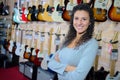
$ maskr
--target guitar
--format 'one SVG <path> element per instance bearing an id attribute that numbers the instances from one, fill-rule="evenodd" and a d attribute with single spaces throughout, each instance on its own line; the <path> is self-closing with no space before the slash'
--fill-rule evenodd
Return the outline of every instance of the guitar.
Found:
<path id="1" fill-rule="evenodd" d="M 59 2 L 55 0 L 54 1 L 54 6 L 55 10 L 53 11 L 52 16 L 53 21 L 58 22 L 64 22 L 63 17 L 62 19 L 62 14 L 65 8 L 63 5 L 63 0 L 59 0 Z"/>
<path id="2" fill-rule="evenodd" d="M 8 51 L 11 52 L 12 52 L 12 49 L 14 45 L 15 32 L 14 26 L 13 24 L 12 26 L 11 30 L 12 28 L 11 33 L 11 40 L 9 40 L 8 47 Z"/>
<path id="3" fill-rule="evenodd" d="M 120 17 L 119 19 L 120 15 L 120 1 L 118 0 L 112 0 L 112 4 L 108 11 L 108 17 L 110 20 L 120 22 Z"/>
<path id="4" fill-rule="evenodd" d="M 42 4 L 44 3 L 40 0 L 39 0 L 40 4 L 38 6 L 38 10 L 37 19 L 40 21 L 44 21 L 43 16 L 43 12 L 46 10 L 42 7 L 44 6 Z"/>
<path id="5" fill-rule="evenodd" d="M 47 64 L 48 62 L 48 58 L 49 60 L 48 56 L 49 57 L 51 53 L 52 41 L 53 30 L 55 29 L 51 28 L 48 34 L 49 35 L 48 44 L 48 52 L 46 53 L 44 53 L 42 62 L 41 63 L 41 68 L 47 70 L 48 68 Z"/>
<path id="6" fill-rule="evenodd" d="M 38 34 L 39 38 L 38 36 L 39 41 L 38 39 L 39 43 L 37 44 L 39 44 L 38 48 L 35 50 L 36 54 L 36 56 L 34 60 L 34 64 L 37 66 L 40 66 L 43 59 L 43 53 L 44 55 L 43 51 L 43 47 L 45 39 L 45 27 L 41 26 L 44 27 L 41 29 L 43 30 L 39 29 L 39 36 Z M 41 30 L 43 32 L 40 32 Z M 39 48 L 40 48 L 40 49 L 39 50 Z"/>
<path id="7" fill-rule="evenodd" d="M 99 61 L 99 57 L 100 55 L 102 50 L 102 46 L 100 45 L 101 39 L 102 41 L 101 36 L 102 32 L 103 31 L 99 30 L 95 38 L 98 42 L 99 46 L 98 48 L 98 52 L 95 59 L 94 68 L 96 72 L 98 68 L 98 61 L 99 63 L 98 59 Z"/>
<path id="8" fill-rule="evenodd" d="M 116 31 L 115 30 L 113 38 L 112 39 L 111 41 L 110 39 L 110 43 L 112 46 L 110 57 L 110 74 L 107 75 L 106 80 L 120 80 L 120 73 L 117 73 L 117 76 L 115 73 L 115 66 L 116 62 L 118 59 L 118 37 L 119 33 L 120 32 Z"/>
<path id="9" fill-rule="evenodd" d="M 2 14 L 4 16 L 9 15 L 10 14 L 9 9 L 9 5 L 5 4 L 8 2 L 5 0 L 4 3 Z"/>
<path id="10" fill-rule="evenodd" d="M 107 6 L 106 6 L 108 2 L 108 0 L 94 0 L 93 9 L 93 10 L 95 21 L 99 22 L 103 22 L 107 20 Z"/>
<path id="11" fill-rule="evenodd" d="M 2 0 L 0 3 L 0 15 L 2 15 L 3 11 L 4 4 Z"/>
<path id="12" fill-rule="evenodd" d="M 21 7 L 22 5 L 21 11 L 22 9 L 22 16 L 21 14 L 22 21 L 28 22 L 27 16 L 28 12 L 27 8 L 28 8 L 29 1 L 28 0 L 26 1 L 21 1 Z M 24 6 L 27 5 L 27 7 Z M 26 3 L 26 4 L 25 5 L 25 3 Z"/>
<path id="13" fill-rule="evenodd" d="M 27 40 L 28 43 L 30 40 L 32 43 L 30 43 L 32 45 L 28 46 L 29 43 L 26 45 L 27 46 L 26 48 L 26 51 L 24 52 L 24 55 L 23 55 L 24 59 L 28 59 L 29 60 L 31 55 L 34 48 L 32 46 L 33 46 L 33 39 L 32 38 L 33 38 L 33 34 L 32 33 L 33 33 L 33 30 L 28 30 L 28 33 L 26 33 L 26 39 L 29 39 L 29 40 Z M 31 48 L 32 47 L 32 48 Z"/>
<path id="14" fill-rule="evenodd" d="M 43 21 L 45 21 L 52 22 L 53 20 L 51 16 L 53 11 L 54 11 L 54 8 L 52 2 L 53 4 L 53 0 L 49 0 L 49 2 L 47 2 L 44 4 L 43 5 L 44 10 L 45 9 L 42 15 L 43 15 Z M 49 4 L 48 5 L 48 3 L 49 3 Z"/>
<path id="15" fill-rule="evenodd" d="M 18 1 L 18 2 L 15 2 L 14 5 L 15 6 L 13 10 L 14 10 L 13 14 L 14 13 L 13 17 L 13 21 L 16 23 L 24 23 L 26 22 L 21 20 L 21 15 L 19 10 L 20 8 L 19 7 L 19 0 Z"/>
<path id="16" fill-rule="evenodd" d="M 68 5 L 69 0 L 64 0 L 65 9 L 64 10 L 62 14 L 62 16 L 63 20 L 68 21 L 70 21 L 70 17 L 69 12 L 66 8 L 67 8 L 67 3 Z"/>

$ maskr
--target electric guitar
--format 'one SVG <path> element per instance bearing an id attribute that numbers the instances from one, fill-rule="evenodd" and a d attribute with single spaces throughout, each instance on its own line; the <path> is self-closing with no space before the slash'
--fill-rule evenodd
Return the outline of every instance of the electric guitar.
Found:
<path id="1" fill-rule="evenodd" d="M 63 17 L 62 19 L 62 14 L 65 8 L 63 5 L 63 0 L 59 0 L 59 2 L 55 0 L 54 1 L 54 6 L 55 10 L 53 11 L 52 16 L 53 21 L 58 22 L 64 22 Z"/>
<path id="2" fill-rule="evenodd" d="M 108 2 L 108 0 L 94 0 L 93 9 L 93 10 L 95 21 L 99 22 L 103 22 L 107 20 L 107 6 L 106 6 Z"/>
<path id="3" fill-rule="evenodd" d="M 42 6 L 43 2 L 40 0 L 39 0 L 40 4 L 38 6 L 38 10 L 37 17 L 38 21 L 44 21 L 43 16 L 44 18 L 43 13 L 45 10 L 43 7 L 43 4 Z"/>
<path id="4" fill-rule="evenodd" d="M 119 19 L 120 15 L 120 1 L 118 0 L 112 0 L 112 4 L 108 11 L 108 17 L 110 20 L 120 22 L 120 17 Z"/>
<path id="5" fill-rule="evenodd" d="M 33 39 L 33 34 L 32 36 L 33 30 L 28 30 L 28 33 L 26 33 L 26 39 L 30 39 L 26 41 L 29 42 L 30 42 L 31 40 L 32 43 L 29 43 L 32 44 L 31 45 L 27 47 L 25 52 L 24 53 L 23 57 L 25 58 L 23 59 L 28 59 L 29 60 L 30 59 L 30 55 L 31 55 L 34 48 L 31 48 L 33 44 L 34 43 L 32 42 L 33 40 L 32 37 Z M 30 44 L 28 43 L 27 45 L 28 45 Z"/>
<path id="6" fill-rule="evenodd" d="M 52 40 L 53 30 L 55 29 L 51 28 L 48 34 L 49 35 L 48 44 L 48 52 L 46 53 L 44 53 L 42 62 L 41 63 L 41 68 L 47 70 L 48 68 L 47 64 L 48 62 L 49 57 L 51 53 L 52 44 Z"/>
<path id="7" fill-rule="evenodd" d="M 119 33 L 120 32 L 116 31 L 115 30 L 114 35 L 112 39 L 111 41 L 110 39 L 110 45 L 111 43 L 112 47 L 110 55 L 110 74 L 107 75 L 106 80 L 120 80 L 120 73 L 116 73 L 118 74 L 116 76 L 115 70 L 115 66 L 116 62 L 118 59 L 118 37 Z"/>
<path id="8" fill-rule="evenodd" d="M 9 9 L 9 5 L 5 4 L 8 2 L 5 0 L 4 3 L 2 14 L 4 16 L 9 15 L 10 14 Z"/>
<path id="9" fill-rule="evenodd" d="M 47 3 L 43 4 L 43 8 L 45 9 L 42 15 L 43 15 L 43 20 L 45 21 L 52 22 L 53 20 L 51 16 L 53 11 L 54 11 L 54 8 L 52 4 L 53 2 L 53 0 L 47 0 L 50 2 L 45 2 Z M 49 3 L 49 4 L 48 5 L 48 3 Z"/>
<path id="10" fill-rule="evenodd" d="M 69 15 L 70 18 L 73 8 L 73 7 L 77 5 L 77 3 L 76 3 L 72 0 L 69 1 L 71 2 L 68 2 L 66 9 L 69 13 L 68 15 Z M 69 20 L 70 22 L 70 19 Z"/>
<path id="11" fill-rule="evenodd" d="M 38 42 L 39 41 L 38 45 L 39 45 L 37 49 L 35 50 L 36 54 L 36 56 L 34 60 L 34 64 L 37 66 L 41 66 L 41 63 L 43 59 L 44 52 L 43 51 L 43 47 L 45 39 L 45 27 L 41 26 L 43 27 L 42 30 L 40 28 L 39 31 L 38 40 L 39 38 Z M 41 32 L 40 33 L 40 31 L 41 31 Z M 40 49 L 39 50 L 39 48 L 40 48 Z"/>
<path id="12" fill-rule="evenodd" d="M 66 8 L 67 8 L 67 3 L 68 5 L 69 0 L 64 0 L 65 9 L 64 10 L 62 14 L 62 16 L 63 20 L 68 21 L 70 21 L 70 17 L 69 12 Z"/>
<path id="13" fill-rule="evenodd" d="M 19 10 L 20 8 L 19 7 L 19 0 L 18 1 L 18 2 L 15 2 L 14 6 L 15 4 L 15 6 L 13 10 L 14 10 L 13 14 L 14 13 L 13 17 L 13 21 L 16 23 L 24 23 L 26 22 L 21 20 L 21 15 Z"/>

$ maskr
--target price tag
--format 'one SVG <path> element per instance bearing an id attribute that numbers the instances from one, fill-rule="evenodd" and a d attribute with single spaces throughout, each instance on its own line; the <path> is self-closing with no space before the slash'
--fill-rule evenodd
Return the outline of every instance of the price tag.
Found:
<path id="1" fill-rule="evenodd" d="M 98 49 L 97 55 L 101 55 L 102 50 L 100 45 Z"/>
<path id="2" fill-rule="evenodd" d="M 40 40 L 40 41 L 44 42 L 42 41 L 45 41 L 45 35 L 41 35 Z"/>
<path id="3" fill-rule="evenodd" d="M 60 38 L 58 36 L 55 40 L 55 45 L 59 45 L 60 43 Z"/>
<path id="4" fill-rule="evenodd" d="M 106 6 L 108 2 L 108 0 L 103 0 L 105 1 L 101 0 L 103 1 L 99 0 L 96 0 L 95 3 L 94 7 L 96 8 L 107 9 L 107 6 Z"/>
<path id="5" fill-rule="evenodd" d="M 114 0 L 114 5 L 115 7 L 119 7 L 120 9 L 120 0 Z"/>
<path id="6" fill-rule="evenodd" d="M 113 60 L 118 60 L 118 51 L 116 50 L 117 51 L 112 51 L 111 56 L 110 54 L 110 59 Z"/>

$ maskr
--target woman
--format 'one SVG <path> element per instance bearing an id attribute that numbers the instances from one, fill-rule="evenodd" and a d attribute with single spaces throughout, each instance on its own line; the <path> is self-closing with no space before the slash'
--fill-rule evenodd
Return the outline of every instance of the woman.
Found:
<path id="1" fill-rule="evenodd" d="M 70 26 L 70 28 L 67 35 L 62 47 L 55 53 L 49 62 L 48 65 L 49 68 L 57 73 L 58 73 L 58 80 L 84 80 L 86 77 L 88 73 L 93 65 L 96 55 L 98 49 L 98 45 L 97 41 L 93 38 L 92 38 L 94 27 L 94 20 L 93 13 L 89 5 L 85 4 L 81 4 L 74 7 L 73 10 L 71 17 Z"/>

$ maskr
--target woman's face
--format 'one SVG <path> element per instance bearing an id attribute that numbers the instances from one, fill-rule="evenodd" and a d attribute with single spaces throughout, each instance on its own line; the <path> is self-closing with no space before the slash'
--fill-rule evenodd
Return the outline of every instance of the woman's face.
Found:
<path id="1" fill-rule="evenodd" d="M 88 12 L 83 10 L 79 10 L 75 12 L 74 15 L 73 21 L 73 25 L 77 33 L 77 34 L 81 34 L 85 32 L 90 24 L 90 17 Z"/>

